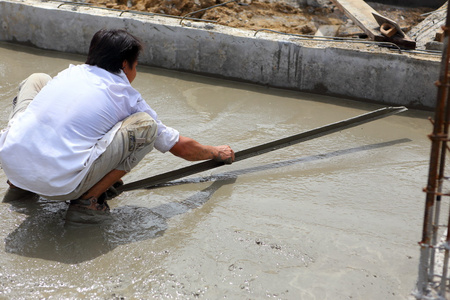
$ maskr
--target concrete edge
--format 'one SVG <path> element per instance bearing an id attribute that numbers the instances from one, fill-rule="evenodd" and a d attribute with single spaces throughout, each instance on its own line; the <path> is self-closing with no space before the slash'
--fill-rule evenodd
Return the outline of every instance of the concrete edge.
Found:
<path id="1" fill-rule="evenodd" d="M 86 54 L 92 35 L 101 28 L 123 28 L 142 39 L 145 45 L 145 50 L 140 59 L 140 64 L 175 70 L 184 71 L 242 81 L 273 87 L 347 98 L 389 105 L 403 105 L 410 108 L 425 109 L 434 109 L 436 100 L 437 90 L 433 83 L 438 79 L 440 66 L 440 57 L 396 52 L 371 45 L 328 42 L 313 42 L 287 35 L 253 31 L 235 29 L 209 23 L 184 21 L 182 26 L 179 19 L 108 10 L 58 2 L 0 0 L 1 27 L 0 32 L 0 40 L 30 44 L 40 48 L 73 53 Z"/>

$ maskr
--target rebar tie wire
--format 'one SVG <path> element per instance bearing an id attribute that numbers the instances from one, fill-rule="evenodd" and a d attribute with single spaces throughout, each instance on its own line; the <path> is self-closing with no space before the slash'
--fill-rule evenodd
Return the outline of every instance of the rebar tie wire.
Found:
<path id="1" fill-rule="evenodd" d="M 341 41 L 353 43 L 374 44 L 381 46 L 382 45 L 388 46 L 388 48 L 392 47 L 397 49 L 402 54 L 402 49 L 396 44 L 391 42 L 364 41 L 360 41 L 352 39 L 336 37 L 324 36 L 319 37 L 308 35 L 304 35 L 287 33 L 274 30 L 270 29 L 259 29 L 255 32 L 254 36 L 261 31 L 267 31 L 276 33 L 281 34 L 294 36 L 298 37 L 302 37 L 310 41 L 313 37 L 313 41 L 326 41 L 337 42 Z M 236 2 L 240 5 L 249 5 L 247 4 L 238 2 L 235 0 L 230 0 L 230 1 L 212 6 L 186 14 L 180 21 L 180 25 L 183 26 L 182 21 L 190 15 L 191 15 L 214 8 L 226 5 L 233 2 Z M 434 55 L 440 55 L 441 51 L 414 50 L 403 50 L 403 51 L 411 53 L 416 53 Z M 200 19 L 192 18 L 195 20 L 202 20 Z"/>
<path id="2" fill-rule="evenodd" d="M 199 12 L 226 5 L 233 2 L 237 2 L 240 5 L 245 5 L 245 3 L 239 3 L 238 0 L 231 0 L 227 2 L 215 5 L 189 13 L 183 16 L 177 16 L 165 14 L 145 12 L 130 10 L 123 10 L 98 6 L 88 3 L 72 1 L 52 0 L 52 2 L 58 2 L 62 3 L 56 8 L 59 8 L 64 5 L 68 5 L 85 6 L 100 9 L 120 12 L 119 16 L 121 16 L 125 13 L 139 14 L 149 16 L 159 16 L 180 19 L 180 25 L 183 26 L 183 20 L 189 20 L 213 23 L 217 23 L 217 21 L 190 17 L 189 16 Z M 337 37 L 325 36 L 319 37 L 308 35 L 295 34 L 282 32 L 270 29 L 257 29 L 254 35 L 255 37 L 258 32 L 267 31 L 285 35 L 295 36 L 305 40 L 314 41 L 342 42 L 369 44 L 396 48 L 401 55 L 402 49 L 394 43 L 390 42 L 385 42 L 369 41 L 359 40 Z M 434 55 L 440 55 L 441 51 L 412 50 L 403 50 L 403 52 Z"/>
<path id="3" fill-rule="evenodd" d="M 426 248 L 436 249 L 441 250 L 450 250 L 450 246 L 448 242 L 443 242 L 433 245 L 420 242 L 418 244 Z"/>
<path id="4" fill-rule="evenodd" d="M 434 126 L 435 122 L 434 121 L 430 116 L 428 119 L 433 126 Z M 439 81 L 438 80 L 435 84 L 436 86 L 440 86 L 445 85 L 443 84 Z M 446 145 L 446 150 L 450 152 L 450 145 Z M 426 135 L 428 136 L 430 140 L 433 140 L 432 134 L 428 134 L 430 135 Z M 444 177 L 444 179 L 448 180 L 450 178 L 448 177 Z M 446 84 L 446 86 L 450 86 L 450 84 Z M 448 137 L 448 135 L 446 140 L 449 141 Z"/>
<path id="5" fill-rule="evenodd" d="M 318 36 L 320 37 L 310 35 L 306 35 L 287 33 L 282 32 L 270 29 L 259 29 L 255 32 L 254 37 L 258 32 L 265 31 L 274 32 L 276 33 L 293 36 L 302 38 L 303 39 L 313 41 L 324 41 L 339 42 L 341 41 L 353 43 L 373 44 L 380 45 L 391 46 L 398 49 L 400 54 L 402 51 L 400 47 L 394 43 L 390 42 L 367 41 L 363 40 L 358 40 L 346 38 L 339 37 L 323 36 Z"/>
<path id="6" fill-rule="evenodd" d="M 433 249 L 444 250 L 450 250 L 450 246 L 447 242 L 435 245 L 425 244 L 427 243 L 418 242 L 418 243 L 421 247 Z"/>
<path id="7" fill-rule="evenodd" d="M 449 141 L 448 136 L 448 134 L 430 134 L 426 136 L 428 137 L 428 138 L 433 141 Z"/>
<path id="8" fill-rule="evenodd" d="M 188 13 L 182 17 L 182 19 L 180 21 L 180 25 L 183 26 L 182 21 L 189 16 L 197 13 L 200 12 L 212 9 L 213 8 L 214 8 L 227 5 L 228 4 L 233 2 L 237 2 L 237 0 L 230 0 L 230 1 L 215 5 L 205 8 L 192 12 Z"/>
<path id="9" fill-rule="evenodd" d="M 433 191 L 427 190 L 429 189 L 425 187 L 424 189 L 423 187 L 423 192 L 425 192 L 427 194 L 432 194 L 438 196 L 450 196 L 450 192 L 444 193 Z"/>
<path id="10" fill-rule="evenodd" d="M 397 49 L 401 55 L 404 52 L 416 54 L 439 55 L 441 55 L 442 51 L 428 50 L 409 50 L 401 49 L 397 44 L 390 42 L 369 41 L 365 40 L 358 40 L 346 38 L 330 36 L 323 36 L 317 37 L 319 36 L 306 35 L 287 33 L 274 30 L 270 29 L 259 29 L 255 32 L 254 36 L 261 31 L 267 31 L 276 33 L 281 34 L 299 37 L 303 40 L 315 41 L 340 42 L 340 41 L 344 42 L 355 43 L 372 44 L 382 46 L 387 46 L 388 50 L 392 48 L 390 46 Z"/>
<path id="11" fill-rule="evenodd" d="M 93 4 L 89 3 L 80 2 L 72 1 L 68 1 L 54 0 L 54 2 L 60 2 L 60 4 L 56 7 L 59 8 L 64 5 L 68 5 L 85 6 L 89 6 L 93 7 Z M 42 1 L 45 2 L 49 2 L 47 1 Z"/>
<path id="12" fill-rule="evenodd" d="M 202 19 L 190 17 L 184 17 L 165 14 L 149 12 L 145 12 L 133 10 L 125 10 L 103 7 L 99 6 L 95 6 L 91 3 L 77 2 L 58 0 L 50 0 L 53 2 L 58 2 L 62 3 L 56 8 L 59 8 L 64 5 L 68 5 L 83 6 L 99 9 L 107 10 L 111 11 L 120 12 L 119 16 L 123 16 L 123 13 L 128 13 L 144 15 L 149 16 L 157 16 L 173 18 L 177 19 L 184 18 L 191 20 L 198 21 L 214 23 L 217 23 L 217 21 L 211 20 Z"/>

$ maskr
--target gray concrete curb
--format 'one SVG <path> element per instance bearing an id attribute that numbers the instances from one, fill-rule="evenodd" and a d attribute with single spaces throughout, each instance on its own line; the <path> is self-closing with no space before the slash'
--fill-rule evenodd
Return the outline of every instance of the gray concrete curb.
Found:
<path id="1" fill-rule="evenodd" d="M 179 19 L 100 9 L 59 2 L 52 2 L 1 0 L 0 5 L 0 40 L 30 44 L 40 48 L 66 52 L 86 54 L 91 37 L 100 28 L 123 28 L 142 39 L 145 45 L 145 50 L 140 60 L 141 64 L 176 70 L 192 72 L 275 87 L 342 97 L 391 105 L 404 105 L 410 108 L 433 109 L 436 101 L 437 89 L 433 84 L 439 77 L 440 56 L 401 53 L 371 45 L 337 42 L 309 41 L 296 37 L 268 32 L 257 32 L 230 28 L 209 23 L 193 22 L 184 21 L 182 26 Z"/>

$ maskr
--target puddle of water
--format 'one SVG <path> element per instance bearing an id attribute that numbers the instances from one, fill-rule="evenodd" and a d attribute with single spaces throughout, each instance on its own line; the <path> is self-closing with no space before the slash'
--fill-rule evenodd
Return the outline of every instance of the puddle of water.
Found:
<path id="1" fill-rule="evenodd" d="M 414 286 L 417 272 L 424 194 L 421 189 L 426 183 L 430 143 L 425 136 L 432 131 L 427 112 L 409 111 L 404 113 L 293 146 L 180 180 L 178 184 L 156 189 L 126 192 L 110 202 L 112 212 L 110 220 L 98 226 L 74 226 L 64 222 L 66 203 L 37 201 L 18 205 L 0 204 L 1 231 L 0 280 L 0 298 L 172 298 L 181 299 L 201 297 L 209 299 L 223 298 L 332 299 L 406 299 Z M 141 66 L 134 84 L 166 124 L 206 144 L 229 144 L 237 151 L 358 115 L 381 107 L 346 100 L 267 88 Z M 47 72 L 53 76 L 71 64 L 83 63 L 84 57 L 40 50 L 0 42 L 0 126 L 6 125 L 12 99 L 20 81 L 33 72 Z M 127 183 L 191 164 L 168 154 L 152 152 L 139 166 L 124 178 Z M 5 183 L 0 186 L 0 196 L 7 190 Z M 0 182 L 7 182 L 4 174 L 0 172 Z"/>

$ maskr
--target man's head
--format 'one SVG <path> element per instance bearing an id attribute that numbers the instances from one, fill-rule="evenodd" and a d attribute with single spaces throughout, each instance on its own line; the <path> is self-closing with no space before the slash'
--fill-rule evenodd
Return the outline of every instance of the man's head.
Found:
<path id="1" fill-rule="evenodd" d="M 103 29 L 94 34 L 90 44 L 88 56 L 86 62 L 86 64 L 98 66 L 112 73 L 119 73 L 123 66 L 124 61 L 127 61 L 130 66 L 134 64 L 137 60 L 140 52 L 142 49 L 142 44 L 139 39 L 124 30 L 116 29 L 106 30 L 108 29 Z"/>

